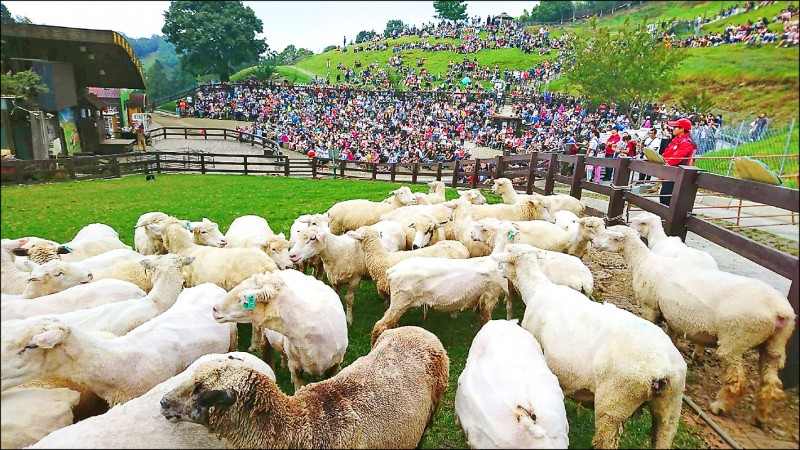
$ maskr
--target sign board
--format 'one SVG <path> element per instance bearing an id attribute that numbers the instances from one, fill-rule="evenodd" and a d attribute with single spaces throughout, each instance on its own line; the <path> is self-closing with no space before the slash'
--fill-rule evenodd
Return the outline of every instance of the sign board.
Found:
<path id="1" fill-rule="evenodd" d="M 144 131 L 147 133 L 150 120 L 149 113 L 133 113 L 132 115 L 133 125 L 132 129 L 134 130 L 138 128 L 139 124 L 144 124 Z"/>

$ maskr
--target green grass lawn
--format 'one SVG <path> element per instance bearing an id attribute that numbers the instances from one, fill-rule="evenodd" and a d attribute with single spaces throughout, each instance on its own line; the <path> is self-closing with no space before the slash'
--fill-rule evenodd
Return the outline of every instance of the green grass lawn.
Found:
<path id="1" fill-rule="evenodd" d="M 134 226 L 140 214 L 152 211 L 162 211 L 185 219 L 198 220 L 206 217 L 219 223 L 221 230 L 226 230 L 236 217 L 249 214 L 261 215 L 267 219 L 274 231 L 288 234 L 292 221 L 301 214 L 323 212 L 338 201 L 353 198 L 381 200 L 401 184 L 352 180 L 315 180 L 229 175 L 170 175 L 158 174 L 155 182 L 146 182 L 143 174 L 119 179 L 71 182 L 45 185 L 2 187 L 2 195 L 0 236 L 5 237 L 39 236 L 63 242 L 71 239 L 81 227 L 96 222 L 108 224 L 118 231 L 122 240 L 132 245 Z M 455 319 L 446 314 L 430 311 L 425 321 L 420 310 L 412 310 L 401 319 L 400 326 L 413 325 L 424 327 L 438 336 L 446 348 L 451 362 L 449 386 L 432 426 L 425 434 L 420 446 L 424 448 L 466 448 L 466 442 L 462 432 L 455 422 L 454 401 L 458 378 L 465 364 L 470 344 L 477 331 L 475 315 L 470 311 L 461 312 Z M 372 281 L 364 281 L 355 297 L 353 325 L 349 329 L 349 343 L 344 366 L 370 351 L 370 330 L 384 312 L 384 306 Z M 566 403 L 570 429 L 570 448 L 589 448 L 594 431 L 593 412 L 567 399 Z M 645 410 L 641 416 L 630 420 L 621 441 L 621 448 L 649 448 L 650 416 Z M 698 438 L 698 430 L 681 424 L 674 445 L 678 448 L 708 448 L 707 444 Z M 277 379 L 284 392 L 293 393 L 288 370 L 276 364 Z M 246 349 L 250 343 L 249 326 L 240 326 L 240 349 Z M 500 304 L 493 314 L 494 319 L 505 319 L 505 308 Z M 515 317 L 522 318 L 524 306 L 516 301 Z M 423 185 L 411 185 L 412 192 L 424 192 L 428 188 Z M 501 198 L 485 192 L 490 203 L 499 203 Z M 455 190 L 447 189 L 447 199 L 457 197 Z"/>

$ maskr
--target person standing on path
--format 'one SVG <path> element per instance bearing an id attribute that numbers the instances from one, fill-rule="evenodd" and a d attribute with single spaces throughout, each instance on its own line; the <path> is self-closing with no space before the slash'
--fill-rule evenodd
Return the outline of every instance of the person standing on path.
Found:
<path id="1" fill-rule="evenodd" d="M 145 152 L 146 148 L 146 138 L 143 125 L 141 123 L 137 128 L 136 132 L 137 150 L 141 152 Z"/>
<path id="2" fill-rule="evenodd" d="M 692 158 L 697 148 L 690 134 L 692 123 L 687 119 L 683 118 L 676 121 L 672 121 L 668 122 L 668 126 L 672 127 L 673 138 L 668 145 L 663 155 L 666 162 L 669 166 L 690 165 L 694 164 Z M 660 203 L 669 206 L 671 201 L 671 197 L 674 187 L 674 181 L 663 181 L 660 192 Z"/>

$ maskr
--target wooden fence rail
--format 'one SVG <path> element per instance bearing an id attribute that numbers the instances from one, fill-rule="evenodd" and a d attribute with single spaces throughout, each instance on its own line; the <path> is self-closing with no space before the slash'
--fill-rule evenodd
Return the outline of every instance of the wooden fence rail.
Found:
<path id="1" fill-rule="evenodd" d="M 666 234 L 683 238 L 690 231 L 749 259 L 792 281 L 788 298 L 797 315 L 800 296 L 800 264 L 797 257 L 763 245 L 696 215 L 692 208 L 699 188 L 795 212 L 800 212 L 800 191 L 708 173 L 694 167 L 675 167 L 653 164 L 644 160 L 600 158 L 544 152 L 463 161 L 403 164 L 372 163 L 339 161 L 318 158 L 291 161 L 284 155 L 238 155 L 198 152 L 148 152 L 104 156 L 72 157 L 55 160 L 20 160 L 0 163 L 3 184 L 18 184 L 114 177 L 130 174 L 155 173 L 176 173 L 229 174 L 318 177 L 326 176 L 420 184 L 435 180 L 460 188 L 490 188 L 492 178 L 508 177 L 517 189 L 529 193 L 552 194 L 557 183 L 566 186 L 573 197 L 581 198 L 583 190 L 609 196 L 607 211 L 588 208 L 587 214 L 605 217 L 610 225 L 622 223 L 626 202 L 664 218 Z M 670 205 L 666 206 L 650 198 L 633 192 L 628 184 L 632 171 L 675 182 Z M 800 376 L 798 332 L 796 328 L 788 346 L 786 368 L 780 373 L 786 388 L 797 386 Z M 612 185 L 599 184 L 585 178 L 586 164 L 613 169 Z M 241 139 L 240 133 L 232 130 L 205 128 L 205 138 Z M 187 138 L 202 129 L 164 127 L 155 130 L 161 136 L 181 135 Z M 255 140 L 251 134 L 243 133 L 250 142 L 266 148 L 271 144 Z M 544 179 L 543 189 L 533 184 Z"/>
<path id="2" fill-rule="evenodd" d="M 150 138 L 155 139 L 160 138 L 165 139 L 177 137 L 208 140 L 233 140 L 243 144 L 249 144 L 252 146 L 260 146 L 264 151 L 265 156 L 279 156 L 282 154 L 278 142 L 262 136 L 258 136 L 254 134 L 231 129 L 221 128 L 183 127 L 159 127 L 149 131 Z"/>

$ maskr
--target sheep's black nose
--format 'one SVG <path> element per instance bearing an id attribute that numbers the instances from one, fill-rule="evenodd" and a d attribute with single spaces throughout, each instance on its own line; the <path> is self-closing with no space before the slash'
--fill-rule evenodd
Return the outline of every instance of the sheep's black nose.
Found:
<path id="1" fill-rule="evenodd" d="M 421 248 L 418 245 L 414 244 L 412 246 L 412 250 L 415 250 Z"/>
<path id="2" fill-rule="evenodd" d="M 163 397 L 160 401 L 161 408 L 163 409 L 167 409 L 169 406 L 169 402 L 166 397 Z"/>

